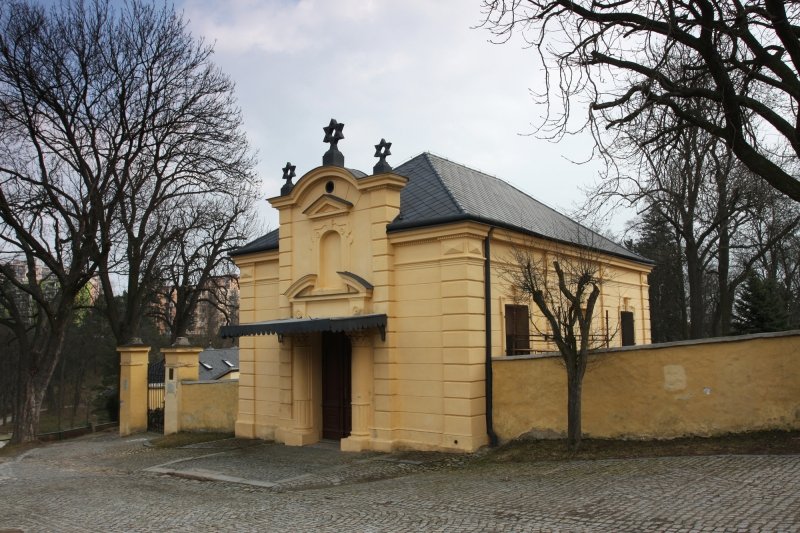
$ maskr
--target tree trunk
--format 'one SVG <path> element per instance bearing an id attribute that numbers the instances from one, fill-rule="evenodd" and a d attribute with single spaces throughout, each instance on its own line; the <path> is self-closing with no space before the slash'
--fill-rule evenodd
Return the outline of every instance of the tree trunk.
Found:
<path id="1" fill-rule="evenodd" d="M 59 383 L 58 387 L 57 416 L 58 424 L 57 431 L 61 432 L 63 428 L 62 423 L 62 417 L 65 405 L 65 370 L 66 364 L 61 363 L 60 368 Z"/>
<path id="2" fill-rule="evenodd" d="M 82 363 L 76 376 L 73 385 L 72 406 L 70 423 L 70 427 L 75 427 L 75 419 L 82 400 L 82 386 L 86 371 L 86 365 Z M 87 405 L 86 409 L 88 413 L 89 409 Z"/>
<path id="3" fill-rule="evenodd" d="M 580 445 L 582 436 L 581 411 L 582 381 L 579 371 L 568 372 L 568 445 L 569 449 L 574 451 L 578 449 Z"/>
<path id="4" fill-rule="evenodd" d="M 15 408 L 13 424 L 13 432 L 10 444 L 16 444 L 28 442 L 35 440 L 37 435 L 39 424 L 40 412 L 46 389 L 46 387 L 37 387 L 35 378 L 28 373 L 24 373 L 27 378 L 24 383 L 18 384 L 19 393 Z"/>
<path id="5" fill-rule="evenodd" d="M 729 334 L 732 317 L 733 296 L 729 282 L 730 264 L 730 243 L 731 239 L 727 215 L 725 220 L 719 224 L 718 260 L 717 271 L 718 307 L 714 317 L 713 334 L 717 336 L 724 336 Z M 727 212 L 726 204 L 727 198 L 721 190 L 718 206 L 718 213 Z"/>
<path id="6" fill-rule="evenodd" d="M 50 333 L 37 339 L 41 344 L 36 348 L 30 350 L 27 356 L 21 354 L 19 380 L 17 391 L 17 400 L 15 404 L 13 431 L 11 443 L 18 444 L 35 440 L 38 432 L 41 407 L 51 379 L 60 358 L 65 336 L 67 318 L 61 318 Z M 70 313 L 65 313 L 65 317 L 70 317 Z"/>
<path id="7" fill-rule="evenodd" d="M 689 338 L 694 339 L 703 338 L 705 333 L 704 326 L 705 311 L 703 293 L 703 275 L 701 262 L 697 254 L 697 250 L 695 246 L 687 240 L 685 250 L 687 265 L 687 277 L 689 293 Z"/>
<path id="8" fill-rule="evenodd" d="M 723 286 L 723 278 L 720 274 L 719 285 L 720 283 L 719 308 L 718 317 L 719 329 L 714 333 L 719 336 L 725 336 L 730 335 L 733 313 L 734 295 L 729 284 L 727 283 Z"/>

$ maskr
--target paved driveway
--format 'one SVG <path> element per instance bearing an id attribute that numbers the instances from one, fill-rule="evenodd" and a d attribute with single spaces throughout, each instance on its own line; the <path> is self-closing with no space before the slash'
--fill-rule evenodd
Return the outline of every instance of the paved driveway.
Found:
<path id="1" fill-rule="evenodd" d="M 165 450 L 146 447 L 144 437 L 121 439 L 108 433 L 42 447 L 0 464 L 0 528 L 28 531 L 583 531 L 800 531 L 800 456 L 730 456 L 560 462 L 524 464 L 480 464 L 466 458 L 440 454 L 344 454 L 325 446 L 300 449 L 264 443 L 230 441 L 187 449 Z"/>

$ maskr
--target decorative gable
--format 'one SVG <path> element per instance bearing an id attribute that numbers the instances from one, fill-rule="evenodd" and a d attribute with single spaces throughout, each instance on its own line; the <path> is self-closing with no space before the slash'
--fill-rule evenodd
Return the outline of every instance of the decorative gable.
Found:
<path id="1" fill-rule="evenodd" d="M 331 194 L 323 194 L 308 206 L 303 212 L 306 215 L 311 219 L 317 219 L 344 214 L 350 211 L 354 205 L 350 202 Z"/>

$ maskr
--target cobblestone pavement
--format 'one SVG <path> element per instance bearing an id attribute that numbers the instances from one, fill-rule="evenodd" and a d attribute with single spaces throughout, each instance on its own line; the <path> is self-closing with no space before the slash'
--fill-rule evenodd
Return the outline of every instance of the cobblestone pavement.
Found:
<path id="1" fill-rule="evenodd" d="M 45 446 L 0 463 L 0 531 L 15 529 L 26 531 L 393 531 L 629 531 L 662 532 L 685 531 L 800 531 L 800 456 L 722 456 L 502 464 L 483 463 L 464 456 L 414 453 L 384 454 L 344 454 L 325 446 L 291 448 L 273 444 L 234 440 L 179 449 L 158 449 L 145 446 L 147 437 L 120 438 L 108 433 Z"/>

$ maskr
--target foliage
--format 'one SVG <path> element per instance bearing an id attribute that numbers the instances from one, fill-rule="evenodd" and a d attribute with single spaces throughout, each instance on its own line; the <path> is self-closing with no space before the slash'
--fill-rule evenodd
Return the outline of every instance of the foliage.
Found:
<path id="1" fill-rule="evenodd" d="M 791 329 L 790 316 L 787 307 L 787 296 L 775 279 L 763 278 L 752 272 L 748 277 L 735 303 L 734 331 L 739 334 L 782 331 Z"/>
<path id="2" fill-rule="evenodd" d="M 653 343 L 674 341 L 686 339 L 688 335 L 687 327 L 688 323 L 686 308 L 685 281 L 682 258 L 682 249 L 666 222 L 652 209 L 645 212 L 637 226 L 638 239 L 627 241 L 626 246 L 633 251 L 656 262 L 648 277 L 651 331 L 651 338 Z"/>
<path id="3" fill-rule="evenodd" d="M 107 320 L 100 310 L 93 308 L 86 308 L 78 311 L 66 332 L 62 353 L 45 397 L 45 404 L 50 411 L 66 415 L 63 419 L 59 415 L 58 430 L 86 425 L 90 409 L 98 392 L 104 390 L 107 376 L 116 376 L 119 359 Z M 84 419 L 77 417 L 83 411 Z M 105 412 L 99 413 L 105 419 Z"/>

